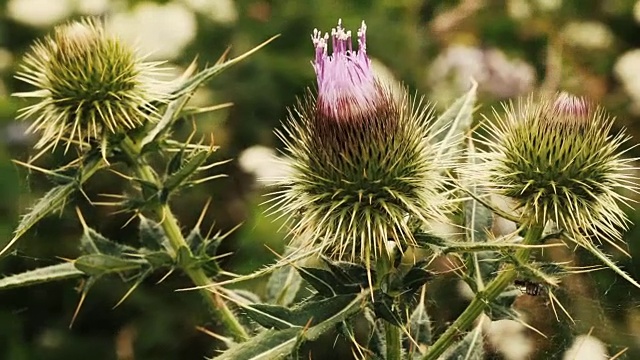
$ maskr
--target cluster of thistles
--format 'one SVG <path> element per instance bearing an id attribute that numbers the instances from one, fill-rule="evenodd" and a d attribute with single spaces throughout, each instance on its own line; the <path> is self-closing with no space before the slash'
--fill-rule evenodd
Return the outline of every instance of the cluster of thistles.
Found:
<path id="1" fill-rule="evenodd" d="M 517 106 L 505 107 L 505 114 L 487 128 L 489 135 L 483 142 L 486 147 L 478 164 L 468 166 L 445 163 L 439 156 L 442 144 L 434 141 L 430 113 L 420 102 L 410 98 L 404 89 L 397 89 L 374 74 L 366 50 L 366 27 L 363 23 L 357 33 L 358 49 L 352 49 L 351 32 L 343 30 L 340 22 L 330 35 L 314 30 L 312 39 L 315 49 L 314 67 L 318 84 L 318 96 L 308 95 L 300 101 L 280 135 L 286 146 L 294 170 L 292 175 L 281 182 L 284 187 L 274 206 L 288 216 L 295 244 L 301 249 L 320 252 L 337 259 L 369 263 L 378 256 L 385 255 L 391 241 L 401 249 L 414 244 L 413 234 L 431 220 L 444 219 L 446 179 L 441 175 L 447 167 L 459 167 L 459 173 L 485 180 L 485 188 L 513 199 L 516 211 L 525 223 L 554 221 L 578 241 L 587 241 L 593 235 L 608 240 L 618 239 L 626 218 L 618 204 L 627 200 L 616 192 L 617 188 L 635 189 L 629 161 L 620 157 L 619 147 L 627 138 L 622 134 L 609 136 L 613 121 L 600 109 L 595 108 L 583 99 L 563 93 L 553 97 L 531 98 Z"/>
<path id="2" fill-rule="evenodd" d="M 524 100 L 517 105 L 505 106 L 505 114 L 488 126 L 480 161 L 468 166 L 444 159 L 438 154 L 451 153 L 433 136 L 431 111 L 421 101 L 408 96 L 406 90 L 376 76 L 367 53 L 365 23 L 357 32 L 357 49 L 353 49 L 351 32 L 345 30 L 340 23 L 327 35 L 315 30 L 311 38 L 315 49 L 313 65 L 317 78 L 317 95 L 309 94 L 299 101 L 279 135 L 286 145 L 286 151 L 293 168 L 291 175 L 280 181 L 282 189 L 273 200 L 273 208 L 286 217 L 296 246 L 303 251 L 318 252 L 335 259 L 370 263 L 380 256 L 388 256 L 391 248 L 403 250 L 415 244 L 414 235 L 432 220 L 445 220 L 448 188 L 444 169 L 462 166 L 458 172 L 483 179 L 485 188 L 513 199 L 522 222 L 545 224 L 552 220 L 580 242 L 596 237 L 611 241 L 618 239 L 626 220 L 618 204 L 628 199 L 616 192 L 618 187 L 636 191 L 630 160 L 621 157 L 620 146 L 628 138 L 623 134 L 609 135 L 613 121 L 599 108 L 595 108 L 584 100 L 564 93 L 552 97 Z M 21 117 L 33 119 L 30 129 L 43 133 L 37 146 L 53 146 L 61 140 L 69 143 L 95 143 L 112 134 L 130 130 L 151 119 L 157 105 L 167 98 L 166 87 L 155 79 L 157 64 L 143 62 L 134 51 L 106 32 L 101 23 L 86 20 L 59 26 L 51 36 L 36 44 L 27 56 L 18 78 L 36 87 L 36 91 L 16 95 L 41 100 L 24 109 Z"/>

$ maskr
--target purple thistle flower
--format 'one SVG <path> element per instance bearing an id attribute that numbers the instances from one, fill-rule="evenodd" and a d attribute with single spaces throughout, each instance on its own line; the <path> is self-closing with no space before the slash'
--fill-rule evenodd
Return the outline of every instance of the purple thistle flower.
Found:
<path id="1" fill-rule="evenodd" d="M 357 33 L 358 39 L 358 50 L 352 50 L 351 31 L 346 31 L 342 26 L 342 21 L 339 19 L 337 27 L 331 30 L 332 55 L 328 55 L 328 48 L 329 34 L 322 35 L 321 31 L 314 29 L 312 39 L 315 49 L 315 60 L 313 64 L 316 73 L 318 85 L 318 111 L 324 117 L 336 120 L 365 116 L 374 112 L 379 105 L 384 95 L 376 81 L 371 66 L 371 62 L 366 53 L 366 27 L 364 20 Z"/>
<path id="2" fill-rule="evenodd" d="M 553 110 L 559 114 L 565 116 L 581 119 L 586 118 L 589 114 L 591 108 L 589 104 L 584 98 L 575 96 L 570 94 L 566 92 L 561 92 L 557 97 L 553 105 Z"/>

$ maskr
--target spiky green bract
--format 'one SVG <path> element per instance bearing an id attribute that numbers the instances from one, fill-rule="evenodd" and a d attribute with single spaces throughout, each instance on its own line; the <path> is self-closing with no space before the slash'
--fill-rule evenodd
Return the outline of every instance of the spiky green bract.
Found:
<path id="1" fill-rule="evenodd" d="M 413 237 L 416 224 L 435 219 L 443 220 L 445 181 L 439 172 L 446 164 L 439 162 L 435 155 L 439 149 L 430 142 L 432 138 L 430 127 L 431 112 L 421 101 L 410 98 L 406 93 L 394 94 L 390 86 L 375 82 L 380 101 L 371 111 L 346 113 L 339 120 L 326 116 L 319 110 L 315 96 L 309 94 L 301 100 L 278 135 L 285 145 L 292 169 L 291 175 L 279 183 L 285 189 L 278 193 L 273 208 L 288 217 L 294 244 L 301 250 L 320 253 L 336 259 L 368 264 L 381 255 L 388 256 L 388 241 L 395 242 L 401 250 L 416 243 Z"/>
<path id="2" fill-rule="evenodd" d="M 531 97 L 518 103 L 504 106 L 505 115 L 500 115 L 494 110 L 496 121 L 485 127 L 489 136 L 485 142 L 489 149 L 481 155 L 487 161 L 472 169 L 470 176 L 485 174 L 486 185 L 499 193 L 515 200 L 523 221 L 543 223 L 554 221 L 569 232 L 579 242 L 603 239 L 611 243 L 621 237 L 620 231 L 625 228 L 627 220 L 618 203 L 626 203 L 629 199 L 615 191 L 622 189 L 637 191 L 636 179 L 630 172 L 633 168 L 630 159 L 622 158 L 621 145 L 630 138 L 621 131 L 611 135 L 613 120 L 601 108 L 593 106 L 582 99 L 564 93 L 536 101 Z"/>
<path id="3" fill-rule="evenodd" d="M 42 134 L 35 147 L 53 147 L 62 140 L 68 144 L 76 141 L 82 145 L 93 139 L 99 139 L 105 135 L 124 132 L 134 128 L 151 118 L 156 109 L 152 103 L 165 101 L 169 87 L 163 82 L 158 80 L 159 63 L 145 62 L 134 50 L 106 31 L 102 23 L 91 19 L 84 19 L 56 27 L 51 34 L 33 45 L 16 77 L 37 88 L 35 91 L 13 94 L 20 97 L 37 98 L 38 102 L 21 110 L 20 118 L 34 118 L 28 132 L 38 131 Z"/>

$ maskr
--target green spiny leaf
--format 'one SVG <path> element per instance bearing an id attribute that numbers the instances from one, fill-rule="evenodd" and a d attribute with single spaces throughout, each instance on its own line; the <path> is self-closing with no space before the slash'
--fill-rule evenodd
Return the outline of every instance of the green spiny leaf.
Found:
<path id="1" fill-rule="evenodd" d="M 298 342 L 298 338 L 302 335 L 303 328 L 290 328 L 283 330 L 267 330 L 261 333 L 247 341 L 234 346 L 220 355 L 211 360 L 277 360 L 284 359 L 293 352 Z"/>
<path id="2" fill-rule="evenodd" d="M 0 279 L 0 289 L 4 290 L 5 289 L 28 286 L 43 283 L 67 279 L 82 276 L 84 273 L 76 268 L 73 263 L 69 262 L 58 264 L 44 267 L 5 277 Z"/>
<path id="3" fill-rule="evenodd" d="M 442 147 L 445 153 L 439 153 L 438 156 L 442 156 L 449 157 L 456 151 L 456 147 L 450 146 L 456 142 L 462 140 L 464 134 L 468 133 L 471 127 L 473 120 L 473 113 L 477 98 L 476 93 L 478 84 L 474 81 L 470 90 L 465 94 L 459 98 L 434 122 L 434 130 L 440 133 L 436 139 L 441 141 L 446 145 Z"/>
<path id="4" fill-rule="evenodd" d="M 267 299 L 269 303 L 286 306 L 292 303 L 301 286 L 302 278 L 296 269 L 292 266 L 285 266 L 275 270 L 270 277 L 267 283 Z"/>
<path id="5" fill-rule="evenodd" d="M 411 337 L 417 344 L 417 349 L 415 343 L 411 341 L 408 342 L 410 353 L 416 356 L 420 356 L 427 345 L 430 345 L 432 340 L 432 334 L 431 321 L 426 309 L 424 302 L 421 302 L 409 317 L 408 330 Z"/>
<path id="6" fill-rule="evenodd" d="M 80 240 L 80 251 L 85 254 L 104 254 L 118 257 L 123 255 L 125 253 L 135 253 L 137 249 L 121 244 L 117 243 L 105 237 L 89 227 L 85 227 Z"/>
<path id="7" fill-rule="evenodd" d="M 349 303 L 342 307 L 339 311 L 322 321 L 308 329 L 304 334 L 304 339 L 311 341 L 317 340 L 321 335 L 334 328 L 341 322 L 345 321 L 365 308 L 367 303 L 365 300 L 370 296 L 370 292 L 366 290 L 363 290 Z M 343 296 L 343 300 L 349 298 Z"/>
<path id="8" fill-rule="evenodd" d="M 168 194 L 176 189 L 181 186 L 191 177 L 197 172 L 199 167 L 203 165 L 211 153 L 211 151 L 204 150 L 206 151 L 199 151 L 187 158 L 182 167 L 178 170 L 166 178 L 163 185 Z"/>
<path id="9" fill-rule="evenodd" d="M 139 215 L 140 220 L 139 225 L 139 238 L 141 243 L 146 248 L 154 250 L 171 249 L 164 231 L 160 224 L 142 215 Z"/>
<path id="10" fill-rule="evenodd" d="M 331 271 L 342 284 L 356 284 L 366 288 L 369 283 L 368 273 L 366 267 L 355 263 L 337 261 L 333 261 L 325 257 L 322 258 Z M 370 272 L 372 284 L 376 282 L 376 273 L 372 268 Z"/>
<path id="11" fill-rule="evenodd" d="M 438 360 L 484 360 L 484 349 L 482 331 L 480 327 L 477 327 L 476 329 L 466 334 L 464 338 L 448 349 Z"/>
<path id="12" fill-rule="evenodd" d="M 351 294 L 360 292 L 361 288 L 359 285 L 349 284 L 343 284 L 339 281 L 340 279 L 332 272 L 327 270 L 316 268 L 304 267 L 299 269 L 300 271 L 300 275 L 313 287 L 317 290 L 320 295 L 325 296 L 333 296 L 337 294 Z"/>
<path id="13" fill-rule="evenodd" d="M 5 247 L 0 251 L 0 255 L 3 254 L 31 228 L 42 219 L 49 214 L 63 208 L 66 201 L 73 193 L 78 186 L 73 182 L 65 184 L 57 186 L 48 191 L 44 196 L 39 199 L 29 212 L 23 215 L 13 237 Z"/>
<path id="14" fill-rule="evenodd" d="M 90 254 L 81 256 L 74 261 L 73 263 L 77 269 L 88 275 L 97 276 L 112 273 L 120 273 L 139 269 L 147 265 L 146 261 L 142 260 L 125 259 L 113 256 L 101 254 Z"/>
<path id="15" fill-rule="evenodd" d="M 191 94 L 189 93 L 185 93 L 168 104 L 161 119 L 157 123 L 153 129 L 147 133 L 147 134 L 141 141 L 140 145 L 143 153 L 149 150 L 150 145 L 156 143 L 162 135 L 166 133 L 175 120 L 179 118 L 179 114 L 190 98 Z"/>
<path id="16" fill-rule="evenodd" d="M 415 293 L 428 281 L 433 277 L 433 274 L 427 270 L 425 268 L 429 261 L 422 261 L 415 264 L 404 276 L 402 280 L 402 284 L 405 290 L 410 293 Z"/>
<path id="17" fill-rule="evenodd" d="M 227 61 L 220 62 L 211 67 L 205 69 L 193 76 L 182 84 L 181 87 L 174 92 L 174 97 L 179 97 L 193 92 L 198 87 L 211 78 L 229 67 L 238 63 L 259 50 L 278 37 L 278 35 L 275 35 L 261 44 L 241 55 Z"/>
<path id="18" fill-rule="evenodd" d="M 333 316 L 354 301 L 358 296 L 353 294 L 351 295 L 339 295 L 329 298 L 314 298 L 294 308 L 289 308 L 282 306 L 263 304 L 255 304 L 245 307 L 247 315 L 264 327 L 271 328 L 282 329 L 294 326 L 303 327 L 309 325 L 313 326 Z"/>

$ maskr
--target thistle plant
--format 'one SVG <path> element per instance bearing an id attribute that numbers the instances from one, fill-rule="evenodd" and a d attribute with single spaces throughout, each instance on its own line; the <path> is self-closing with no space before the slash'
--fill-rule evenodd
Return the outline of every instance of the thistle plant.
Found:
<path id="1" fill-rule="evenodd" d="M 631 172 L 633 159 L 623 158 L 619 147 L 629 138 L 622 131 L 611 136 L 613 121 L 603 110 L 588 103 L 585 99 L 562 93 L 552 98 L 544 98 L 536 102 L 531 98 L 505 108 L 506 115 L 497 117 L 497 121 L 488 126 L 487 132 L 492 138 L 486 142 L 490 150 L 482 154 L 483 160 L 473 173 L 486 174 L 486 186 L 497 193 L 514 200 L 521 219 L 525 222 L 537 222 L 542 224 L 553 221 L 568 232 L 580 245 L 591 239 L 602 239 L 612 243 L 622 237 L 620 231 L 625 229 L 626 218 L 619 204 L 630 200 L 616 191 L 623 190 L 637 191 L 636 179 Z"/>
<path id="2" fill-rule="evenodd" d="M 27 55 L 16 77 L 37 88 L 33 91 L 14 94 L 19 97 L 34 98 L 40 100 L 22 109 L 19 118 L 33 120 L 27 131 L 41 132 L 35 148 L 55 148 L 60 141 L 67 142 L 67 147 L 73 142 L 83 145 L 99 139 L 106 140 L 109 135 L 127 132 L 156 117 L 157 106 L 168 100 L 170 85 L 160 79 L 163 71 L 159 62 L 145 62 L 143 57 L 112 34 L 108 33 L 101 21 L 88 18 L 80 21 L 71 22 L 57 27 L 52 34 L 35 43 Z"/>
<path id="3" fill-rule="evenodd" d="M 405 90 L 375 76 L 367 54 L 366 27 L 364 21 L 357 33 L 358 50 L 352 48 L 351 31 L 347 31 L 339 24 L 328 35 L 314 29 L 312 37 L 315 53 L 313 64 L 317 79 L 317 95 L 308 93 L 290 113 L 290 117 L 278 135 L 286 145 L 286 152 L 293 169 L 292 175 L 280 182 L 284 190 L 278 194 L 274 208 L 288 218 L 294 247 L 304 252 L 319 252 L 332 259 L 363 263 L 369 268 L 378 258 L 390 257 L 390 249 L 395 248 L 404 251 L 407 247 L 417 245 L 413 235 L 420 225 L 435 219 L 441 220 L 445 218 L 443 211 L 445 180 L 439 171 L 446 164 L 436 156 L 442 144 L 433 140 L 435 132 L 431 131 L 432 113 L 420 100 L 410 97 Z M 329 42 L 333 50 L 329 54 Z"/>
<path id="4" fill-rule="evenodd" d="M 33 92 L 15 94 L 37 100 L 23 109 L 20 117 L 33 121 L 30 129 L 41 135 L 36 147 L 47 151 L 61 141 L 80 150 L 77 158 L 52 170 L 17 161 L 32 171 L 41 171 L 57 182 L 24 216 L 1 256 L 46 215 L 63 208 L 93 175 L 110 170 L 130 181 L 124 195 L 111 193 L 109 205 L 130 213 L 139 226 L 138 247 L 108 239 L 94 230 L 77 210 L 83 228 L 77 259 L 0 279 L 0 290 L 74 277 L 83 279 L 77 315 L 92 285 L 111 274 L 134 282 L 118 304 L 125 300 L 150 274 L 160 271 L 185 273 L 220 326 L 225 346 L 214 359 L 224 360 L 309 358 L 303 345 L 330 333 L 349 342 L 355 358 L 396 360 L 403 359 L 445 360 L 482 359 L 485 353 L 483 322 L 505 319 L 525 323 L 514 302 L 519 296 L 544 296 L 564 310 L 554 293 L 567 275 L 592 269 L 546 260 L 541 250 L 554 246 L 550 238 L 579 245 L 637 288 L 640 284 L 616 264 L 600 246 L 602 241 L 623 251 L 622 233 L 628 223 L 620 207 L 631 200 L 618 190 L 638 192 L 632 159 L 625 159 L 623 146 L 629 138 L 623 132 L 613 133 L 613 120 L 600 108 L 567 93 L 525 99 L 503 107 L 477 134 L 472 131 L 476 84 L 437 117 L 423 101 L 389 79 L 377 76 L 371 65 L 364 21 L 356 34 L 357 48 L 341 22 L 328 35 L 314 29 L 311 39 L 316 53 L 312 63 L 317 79 L 317 92 L 309 90 L 298 102 L 277 134 L 285 146 L 283 153 L 292 169 L 270 198 L 268 211 L 284 217 L 292 251 L 274 264 L 251 274 L 239 275 L 222 270 L 216 248 L 227 235 L 204 235 L 199 231 L 203 216 L 186 234 L 170 203 L 182 190 L 220 177 L 202 174 L 221 162 L 208 163 L 217 148 L 205 139 L 181 141 L 172 137 L 176 121 L 216 108 L 190 109 L 186 106 L 198 86 L 260 48 L 196 72 L 194 63 L 180 78 L 170 81 L 156 81 L 159 63 L 147 63 L 94 19 L 64 24 L 34 46 L 17 78 L 37 88 Z M 439 335 L 432 330 L 430 314 L 431 280 L 445 272 L 437 263 L 454 264 L 452 273 L 474 293 L 466 309 Z M 269 274 L 264 293 L 232 289 L 227 286 Z M 491 232 L 495 216 L 516 222 L 517 231 L 497 236 Z M 513 211 L 505 211 L 486 199 L 495 194 L 511 200 Z M 431 225 L 440 222 L 455 226 L 450 233 L 436 232 Z"/>

